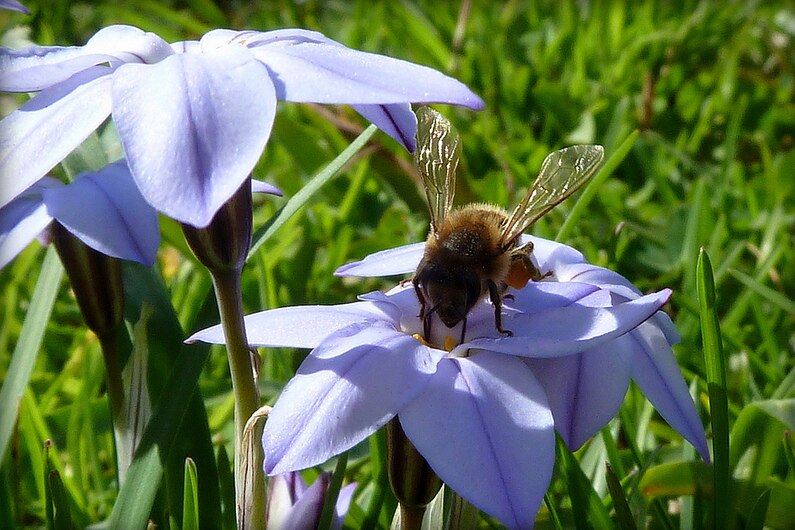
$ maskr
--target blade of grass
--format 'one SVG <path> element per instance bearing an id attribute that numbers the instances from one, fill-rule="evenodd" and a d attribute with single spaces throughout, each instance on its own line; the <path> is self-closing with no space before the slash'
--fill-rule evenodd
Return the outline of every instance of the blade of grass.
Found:
<path id="1" fill-rule="evenodd" d="M 554 505 L 554 502 L 548 492 L 544 495 L 544 501 L 550 516 L 550 520 L 554 529 L 557 530 L 564 530 L 564 528 L 560 518 Z"/>
<path id="2" fill-rule="evenodd" d="M 388 497 L 391 491 L 388 481 L 386 462 L 386 441 L 384 429 L 379 429 L 376 433 L 371 436 L 369 441 L 374 489 L 370 502 L 367 507 L 366 517 L 361 527 L 364 530 L 371 530 L 377 527 L 380 514 L 383 510 L 384 505 L 387 504 L 387 509 L 391 506 L 390 514 L 394 509 L 395 505 L 395 499 Z M 387 502 L 389 500 L 393 501 L 391 503 Z"/>
<path id="3" fill-rule="evenodd" d="M 752 509 L 745 526 L 745 530 L 761 530 L 765 527 L 765 522 L 771 495 L 771 490 L 767 489 L 762 493 Z"/>
<path id="4" fill-rule="evenodd" d="M 50 461 L 48 453 L 52 443 L 49 439 L 44 444 L 43 452 L 44 466 L 43 470 L 44 474 L 44 494 L 45 506 L 46 526 L 47 530 L 54 530 L 55 521 L 55 508 L 53 504 L 52 486 L 49 479 L 51 471 Z"/>
<path id="5" fill-rule="evenodd" d="M 679 499 L 681 505 L 679 527 L 680 530 L 699 530 L 703 527 L 702 515 L 704 502 L 702 496 L 680 496 Z M 699 398 L 699 377 L 694 375 L 689 387 L 690 394 L 700 413 L 702 408 Z M 688 462 L 693 460 L 697 457 L 695 448 L 689 444 L 683 444 L 681 450 L 681 460 Z"/>
<path id="6" fill-rule="evenodd" d="M 706 250 L 702 248 L 697 263 L 697 289 L 700 307 L 701 328 L 706 368 L 706 379 L 708 390 L 713 437 L 714 483 L 713 514 L 715 528 L 726 528 L 729 520 L 730 505 L 729 500 L 729 456 L 728 400 L 726 390 L 726 370 L 716 305 L 714 282 L 710 260 Z"/>
<path id="7" fill-rule="evenodd" d="M 603 166 L 596 174 L 582 192 L 579 198 L 573 206 L 569 214 L 560 229 L 555 239 L 559 241 L 565 240 L 570 234 L 573 227 L 580 218 L 585 215 L 587 206 L 595 196 L 602 184 L 623 161 L 631 149 L 639 134 L 639 130 L 635 130 L 622 142 L 616 150 L 605 162 Z"/>
<path id="8" fill-rule="evenodd" d="M 220 492 L 222 504 L 222 527 L 227 530 L 234 530 L 236 527 L 236 516 L 234 483 L 234 479 L 232 473 L 232 466 L 227 453 L 225 446 L 221 444 L 218 451 L 217 463 L 218 475 L 218 479 L 220 486 Z"/>
<path id="9" fill-rule="evenodd" d="M 632 513 L 627 502 L 621 483 L 612 466 L 608 463 L 605 463 L 608 488 L 610 495 L 613 500 L 616 516 L 616 520 L 620 529 L 625 530 L 636 530 L 637 527 L 633 518 Z"/>
<path id="10" fill-rule="evenodd" d="M 0 390 L 0 460 L 6 449 L 15 426 L 20 400 L 29 381 L 41 344 L 44 333 L 60 284 L 63 273 L 63 268 L 52 246 L 46 253 L 17 344 L 14 349 L 5 379 Z"/>
<path id="11" fill-rule="evenodd" d="M 318 522 L 318 529 L 331 529 L 334 516 L 336 509 L 336 504 L 344 477 L 348 459 L 348 452 L 347 451 L 339 455 L 335 469 L 333 473 L 326 493 L 320 518 Z"/>
<path id="12" fill-rule="evenodd" d="M 701 244 L 702 226 L 709 211 L 707 185 L 705 179 L 697 180 L 689 201 L 690 205 L 686 217 L 686 221 L 679 259 L 680 263 L 683 267 L 683 291 L 693 293 L 695 280 L 695 272 L 690 265 L 698 259 L 697 252 Z"/>
<path id="13" fill-rule="evenodd" d="M 789 469 L 790 473 L 795 474 L 795 451 L 793 448 L 792 433 L 785 431 L 784 433 L 782 442 L 784 447 L 784 452 L 785 456 Z"/>
<path id="14" fill-rule="evenodd" d="M 607 455 L 608 461 L 615 473 L 622 475 L 626 474 L 623 463 L 620 456 L 618 447 L 609 425 L 601 428 L 601 437 L 603 441 Z"/>
<path id="15" fill-rule="evenodd" d="M 750 289 L 771 303 L 779 307 L 791 315 L 795 315 L 795 302 L 779 292 L 760 283 L 750 276 L 736 269 L 729 269 L 728 273 Z"/>
<path id="16" fill-rule="evenodd" d="M 215 455 L 203 400 L 195 382 L 184 379 L 175 386 L 170 378 L 175 370 L 181 369 L 180 360 L 192 352 L 203 361 L 208 357 L 205 345 L 186 346 L 182 344 L 185 334 L 180 325 L 162 279 L 155 270 L 128 261 L 124 266 L 125 318 L 132 325 L 140 321 L 144 305 L 151 307 L 153 313 L 141 335 L 145 335 L 149 354 L 148 360 L 149 394 L 155 398 L 152 407 L 160 407 L 159 401 L 169 401 L 184 398 L 183 393 L 194 392 L 185 410 L 168 412 L 176 415 L 158 425 L 165 431 L 157 435 L 159 445 L 166 449 L 160 455 L 169 460 L 165 465 L 166 480 L 165 485 L 168 514 L 181 521 L 185 458 L 190 455 L 196 464 L 198 474 L 204 477 L 216 477 Z M 217 480 L 203 480 L 199 485 L 199 504 L 202 524 L 212 528 L 221 526 L 221 502 Z M 193 304 L 200 306 L 201 318 L 197 325 L 202 326 L 214 323 L 218 316 L 212 316 L 215 300 L 210 296 L 203 300 L 192 300 Z M 183 417 L 191 420 L 180 423 Z"/>
<path id="17" fill-rule="evenodd" d="M 120 491 L 112 510 L 108 528 L 145 528 L 164 470 L 164 462 L 172 447 L 186 411 L 194 394 L 186 390 L 196 388 L 198 379 L 209 353 L 209 348 L 182 348 L 176 360 L 176 366 L 168 380 L 167 388 L 180 388 L 184 391 L 174 393 L 173 398 L 161 400 L 156 407 L 145 431 L 132 462 L 128 470 L 125 482 Z"/>
<path id="18" fill-rule="evenodd" d="M 349 162 L 374 134 L 377 130 L 376 125 L 369 125 L 356 139 L 322 170 L 314 177 L 281 208 L 277 214 L 255 232 L 252 238 L 252 244 L 249 253 L 249 258 L 303 206 L 304 206 L 317 191 L 334 177 L 345 164 Z"/>
<path id="19" fill-rule="evenodd" d="M 191 458 L 185 458 L 184 477 L 183 511 L 182 530 L 198 530 L 199 526 L 198 491 L 198 482 L 196 465 Z"/>
<path id="20" fill-rule="evenodd" d="M 625 404 L 619 411 L 622 428 L 626 433 L 625 440 L 632 458 L 638 469 L 637 473 L 638 481 L 641 481 L 654 461 L 654 455 L 650 455 L 647 459 L 643 459 L 640 449 L 637 444 L 637 421 L 633 419 L 633 415 Z M 674 525 L 669 516 L 665 507 L 660 499 L 654 498 L 651 503 L 651 513 L 653 514 L 656 524 L 668 530 L 674 530 Z"/>
<path id="21" fill-rule="evenodd" d="M 142 528 L 146 526 L 164 471 L 172 475 L 175 480 L 168 481 L 170 514 L 181 520 L 184 457 L 189 450 L 201 475 L 216 477 L 215 457 L 203 402 L 197 388 L 197 383 L 210 349 L 204 345 L 181 345 L 184 335 L 162 282 L 155 272 L 138 264 L 126 263 L 124 270 L 125 294 L 125 317 L 132 322 L 141 314 L 142 305 L 146 303 L 152 307 L 153 315 L 147 327 L 150 368 L 150 388 L 154 394 L 159 396 L 112 510 L 109 524 L 110 528 L 127 527 Z M 217 480 L 208 480 L 199 485 L 199 507 L 203 524 L 220 527 L 220 497 Z"/>
<path id="22" fill-rule="evenodd" d="M 557 459 L 565 475 L 570 497 L 576 529 L 589 529 L 591 524 L 594 528 L 612 528 L 612 523 L 599 497 L 593 489 L 588 478 L 583 472 L 576 457 L 566 446 L 560 437 L 557 437 Z"/>
<path id="23" fill-rule="evenodd" d="M 56 470 L 49 471 L 48 482 L 48 486 L 50 490 L 50 495 L 55 514 L 53 522 L 53 526 L 54 530 L 71 530 L 73 526 L 71 519 L 71 512 L 67 493 L 60 475 Z"/>

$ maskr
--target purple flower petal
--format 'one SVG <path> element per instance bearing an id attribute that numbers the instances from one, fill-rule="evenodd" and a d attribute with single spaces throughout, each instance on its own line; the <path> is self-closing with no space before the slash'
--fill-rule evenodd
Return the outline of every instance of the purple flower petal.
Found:
<path id="1" fill-rule="evenodd" d="M 113 77 L 113 115 L 134 177 L 143 195 L 155 208 L 180 221 L 199 227 L 206 226 L 220 207 L 237 190 L 256 164 L 268 139 L 275 113 L 275 95 L 266 70 L 243 47 L 230 47 L 210 53 L 174 55 L 154 65 L 124 64 Z"/>
<path id="2" fill-rule="evenodd" d="M 386 423 L 424 388 L 434 371 L 442 352 L 427 347 L 383 322 L 373 321 L 349 325 L 329 337 L 307 357 L 292 380 L 288 383 L 268 417 L 263 433 L 264 463 L 266 472 L 273 474 L 310 467 L 321 463 L 360 442 Z"/>
<path id="3" fill-rule="evenodd" d="M 560 281 L 574 281 L 588 283 L 599 286 L 601 288 L 610 290 L 623 296 L 628 299 L 634 299 L 641 295 L 641 292 L 625 278 L 614 271 L 587 263 L 572 263 L 557 267 L 555 271 L 556 278 Z"/>
<path id="4" fill-rule="evenodd" d="M 598 291 L 596 287 L 581 283 L 531 282 L 519 291 L 510 290 L 508 294 L 513 295 L 514 299 L 505 299 L 501 312 L 504 328 L 513 331 L 509 324 L 519 314 L 530 315 L 569 306 L 589 297 Z M 474 306 L 467 317 L 466 338 L 471 340 L 485 337 L 496 338 L 501 337 L 496 328 L 494 307 L 486 297 Z M 434 341 L 444 341 L 447 334 L 456 338 L 460 337 L 460 324 L 450 330 L 436 319 L 432 331 Z M 416 327 L 416 333 L 421 333 L 422 327 L 417 316 L 419 312 L 419 306 L 412 288 L 410 294 L 403 295 L 412 297 L 415 309 L 407 314 L 409 321 L 413 318 L 414 322 L 404 322 L 404 328 Z M 526 336 L 524 342 L 528 341 Z"/>
<path id="5" fill-rule="evenodd" d="M 41 92 L 21 107 L 0 121 L 0 176 L 3 182 L 0 188 L 0 206 L 4 205 L 43 176 L 48 171 L 64 158 L 107 118 L 111 110 L 109 67 L 96 66 L 79 73 L 67 80 Z"/>
<path id="6" fill-rule="evenodd" d="M 279 188 L 272 184 L 253 179 L 251 180 L 252 188 L 252 193 L 263 193 L 270 194 L 278 196 L 283 196 L 283 192 Z"/>
<path id="7" fill-rule="evenodd" d="M 650 322 L 642 325 L 628 335 L 634 343 L 635 353 L 630 364 L 632 377 L 663 418 L 694 446 L 705 461 L 710 461 L 708 446 L 702 424 L 670 345 L 662 331 Z"/>
<path id="8" fill-rule="evenodd" d="M 117 25 L 101 29 L 82 47 L 33 47 L 17 51 L 4 49 L 0 51 L 0 91 L 25 92 L 38 91 L 63 81 L 82 71 L 103 63 L 122 62 L 155 63 L 174 53 L 169 44 L 153 33 L 147 33 L 137 28 Z"/>
<path id="9" fill-rule="evenodd" d="M 579 354 L 554 359 L 528 358 L 524 360 L 545 390 L 555 423 L 555 427 L 570 449 L 576 450 L 609 422 L 619 410 L 629 385 L 632 354 L 632 342 L 626 334 L 612 341 Z"/>
<path id="10" fill-rule="evenodd" d="M 299 472 L 291 472 L 273 476 L 269 481 L 268 486 L 267 513 L 266 528 L 280 528 L 285 522 L 290 515 L 293 505 L 308 487 L 301 476 Z"/>
<path id="11" fill-rule="evenodd" d="M 63 185 L 58 181 L 49 177 L 45 177 L 8 204 L 0 209 L 0 269 L 4 267 L 45 230 L 52 220 L 43 202 L 42 191 L 50 187 Z"/>
<path id="12" fill-rule="evenodd" d="M 569 262 L 564 264 L 559 264 L 555 270 L 556 278 L 560 281 L 574 281 L 588 283 L 610 291 L 618 296 L 622 301 L 635 299 L 642 295 L 634 285 L 621 275 L 611 270 L 586 263 Z M 659 312 L 654 315 L 653 320 L 661 328 L 670 344 L 678 343 L 681 339 L 670 317 L 665 312 Z"/>
<path id="13" fill-rule="evenodd" d="M 279 524 L 275 524 L 270 528 L 278 528 L 281 530 L 306 530 L 318 527 L 323 506 L 331 477 L 330 473 L 321 473 L 312 485 L 301 494 L 291 508 L 286 518 Z"/>
<path id="14" fill-rule="evenodd" d="M 275 508 L 277 504 L 283 509 L 291 507 L 308 488 L 308 486 L 299 472 L 288 472 L 271 477 L 269 484 L 269 508 Z"/>
<path id="15" fill-rule="evenodd" d="M 0 56 L 0 63 L 8 68 L 0 68 L 0 90 L 10 92 L 32 92 L 41 90 L 66 80 L 77 73 L 81 72 L 99 64 L 111 61 L 114 57 L 103 54 L 82 54 L 82 50 L 78 48 L 61 48 L 59 49 L 47 49 L 41 56 L 31 55 L 27 57 L 17 52 L 3 50 Z M 40 49 L 34 48 L 32 53 L 39 53 Z M 47 61 L 36 61 L 43 58 Z M 26 49 L 20 53 L 28 53 Z M 67 58 L 72 55 L 77 56 Z"/>
<path id="16" fill-rule="evenodd" d="M 498 519 L 509 528 L 532 528 L 541 501 L 550 481 L 555 456 L 553 421 L 544 392 L 529 369 L 519 359 L 490 353 L 479 353 L 467 358 L 445 359 L 439 363 L 438 368 L 424 392 L 400 412 L 400 421 L 407 436 L 442 480 L 460 495 L 480 509 Z"/>
<path id="17" fill-rule="evenodd" d="M 204 35 L 200 41 L 204 49 L 212 49 L 234 44 L 243 45 L 250 48 L 254 48 L 278 42 L 293 44 L 309 42 L 330 44 L 339 46 L 343 45 L 330 39 L 321 33 L 314 31 L 296 28 L 285 28 L 265 32 L 250 30 L 242 30 L 218 29 L 212 30 Z"/>
<path id="18" fill-rule="evenodd" d="M 504 300 L 504 309 L 513 310 L 526 314 L 533 314 L 555 308 L 565 307 L 582 299 L 598 291 L 598 287 L 586 283 L 574 282 L 564 282 L 545 281 L 541 282 L 531 282 L 521 289 L 508 291 L 512 298 Z"/>
<path id="19" fill-rule="evenodd" d="M 0 8 L 19 12 L 23 14 L 29 15 L 30 11 L 21 3 L 16 0 L 0 0 Z"/>
<path id="20" fill-rule="evenodd" d="M 389 105 L 353 105 L 354 109 L 388 135 L 400 143 L 412 154 L 416 149 L 416 141 L 417 119 L 409 104 L 393 104 Z"/>
<path id="21" fill-rule="evenodd" d="M 357 484 L 355 483 L 351 483 L 341 488 L 339 492 L 335 506 L 335 514 L 331 526 L 331 530 L 342 530 L 344 519 L 349 510 Z"/>
<path id="22" fill-rule="evenodd" d="M 369 104 L 416 103 L 445 103 L 465 106 L 477 110 L 484 108 L 484 102 L 460 82 L 433 69 L 391 57 L 354 50 L 335 43 L 287 40 L 276 40 L 269 43 L 252 47 L 251 51 L 267 66 L 274 80 L 278 98 L 290 101 L 365 105 Z"/>
<path id="23" fill-rule="evenodd" d="M 129 63 L 142 63 L 153 64 L 161 61 L 175 53 L 170 44 L 154 33 L 144 31 L 136 27 L 127 25 L 113 25 L 101 29 L 95 35 L 90 38 L 84 47 L 85 53 L 100 53 L 112 55 L 122 62 Z"/>
<path id="24" fill-rule="evenodd" d="M 333 273 L 337 276 L 376 277 L 398 275 L 406 275 L 415 271 L 424 254 L 425 242 L 402 246 L 370 254 L 362 260 L 344 265 L 339 268 Z"/>
<path id="25" fill-rule="evenodd" d="M 43 195 L 49 214 L 88 246 L 108 256 L 140 262 L 148 266 L 153 265 L 159 244 L 160 236 L 156 211 L 144 200 L 133 181 L 126 164 L 123 160 L 111 164 L 96 173 L 84 173 L 69 185 L 46 190 Z"/>
<path id="26" fill-rule="evenodd" d="M 251 314 L 244 317 L 248 341 L 251 346 L 289 347 L 300 348 L 315 348 L 329 335 L 349 325 L 380 318 L 388 321 L 397 322 L 400 314 L 392 303 L 384 303 L 356 302 L 348 304 L 333 306 L 299 306 L 280 308 Z M 198 341 L 219 344 L 225 343 L 222 325 L 217 325 L 192 334 L 185 342 L 190 343 Z"/>
<path id="27" fill-rule="evenodd" d="M 550 271 L 554 273 L 557 279 L 557 272 L 559 268 L 577 263 L 586 263 L 585 258 L 580 252 L 569 246 L 553 241 L 524 234 L 521 238 L 521 243 L 525 244 L 529 242 L 533 242 L 534 246 L 532 257 L 535 259 L 540 270 L 545 273 Z"/>
<path id="28" fill-rule="evenodd" d="M 580 352 L 597 346 L 624 334 L 652 316 L 671 297 L 668 289 L 617 305 L 604 305 L 605 291 L 598 291 L 569 306 L 551 309 L 537 314 L 510 313 L 503 316 L 503 327 L 512 331 L 513 336 L 474 339 L 456 347 L 453 354 L 475 348 L 527 357 L 558 357 Z"/>

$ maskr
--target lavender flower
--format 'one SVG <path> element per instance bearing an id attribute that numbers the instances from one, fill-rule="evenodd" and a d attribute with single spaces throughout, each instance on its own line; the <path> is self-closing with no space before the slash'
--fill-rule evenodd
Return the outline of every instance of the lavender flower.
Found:
<path id="1" fill-rule="evenodd" d="M 126 163 L 122 160 L 111 164 L 96 172 L 81 173 L 71 184 L 64 184 L 50 177 L 43 177 L 14 200 L 0 209 L 0 269 L 7 264 L 55 220 L 88 246 L 108 256 L 135 261 L 148 265 L 153 265 L 160 238 L 156 211 L 142 197 L 133 180 Z"/>
<path id="2" fill-rule="evenodd" d="M 30 14 L 30 10 L 21 3 L 16 0 L 0 0 L 0 9 L 5 9 L 19 12 L 28 15 Z"/>
<path id="3" fill-rule="evenodd" d="M 514 333 L 510 337 L 496 332 L 492 307 L 484 299 L 468 314 L 467 341 L 444 351 L 417 339 L 422 331 L 417 298 L 411 285 L 399 285 L 387 293 L 372 293 L 349 305 L 281 308 L 246 317 L 248 339 L 253 345 L 313 348 L 272 409 L 263 436 L 266 472 L 276 474 L 317 465 L 358 443 L 397 416 L 405 433 L 438 476 L 461 496 L 510 527 L 531 527 L 553 471 L 555 427 L 574 446 L 604 425 L 620 405 L 614 394 L 625 392 L 630 376 L 627 370 L 597 373 L 600 385 L 620 390 L 582 395 L 593 388 L 592 375 L 579 373 L 592 367 L 591 357 L 615 348 L 617 359 L 648 357 L 631 370 L 670 423 L 708 457 L 704 433 L 678 367 L 665 362 L 675 333 L 669 319 L 658 311 L 671 294 L 666 290 L 641 297 L 625 279 L 586 264 L 580 253 L 568 247 L 532 237 L 539 266 L 554 273 L 547 281 L 531 283 L 504 302 L 503 325 Z M 343 268 L 342 273 L 359 275 L 402 274 L 413 271 L 423 254 L 423 243 L 380 253 Z M 574 384 L 558 389 L 539 380 L 549 372 L 559 377 L 575 372 Z M 218 343 L 223 341 L 222 331 L 217 327 L 199 332 L 189 339 Z M 435 325 L 431 344 L 444 344 L 459 331 Z M 581 398 L 575 411 L 571 400 Z M 631 333 L 632 341 L 622 339 Z"/>
<path id="4" fill-rule="evenodd" d="M 320 474 L 310 488 L 298 472 L 289 472 L 275 476 L 270 480 L 268 495 L 267 520 L 266 529 L 292 530 L 313 529 L 318 527 L 322 510 L 331 480 L 331 473 L 325 472 Z M 356 485 L 352 483 L 341 488 L 336 504 L 331 526 L 332 530 L 340 529 L 345 516 L 348 511 Z"/>
<path id="5" fill-rule="evenodd" d="M 221 205 L 237 190 L 254 167 L 270 135 L 277 100 L 348 104 L 413 151 L 416 120 L 409 102 L 441 102 L 481 109 L 484 103 L 461 83 L 429 68 L 388 57 L 352 50 L 315 32 L 293 29 L 267 32 L 212 30 L 197 41 L 168 43 L 156 35 L 130 26 L 112 26 L 102 29 L 82 47 L 36 47 L 19 51 L 0 49 L 0 91 L 40 93 L 0 122 L 0 173 L 3 179 L 0 207 L 38 180 L 77 146 L 112 113 L 134 179 L 147 201 L 160 211 L 180 221 L 202 228 L 208 224 Z"/>

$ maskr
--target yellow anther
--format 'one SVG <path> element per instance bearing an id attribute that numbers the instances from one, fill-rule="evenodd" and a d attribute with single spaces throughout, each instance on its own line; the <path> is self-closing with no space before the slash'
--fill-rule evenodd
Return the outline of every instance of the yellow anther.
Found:
<path id="1" fill-rule="evenodd" d="M 444 344 L 444 348 L 447 352 L 451 352 L 457 345 L 456 341 L 454 340 L 452 336 L 448 335 L 445 339 Z"/>
<path id="2" fill-rule="evenodd" d="M 420 334 L 416 333 L 412 335 L 413 337 L 414 338 L 424 345 L 430 347 L 432 347 Z"/>

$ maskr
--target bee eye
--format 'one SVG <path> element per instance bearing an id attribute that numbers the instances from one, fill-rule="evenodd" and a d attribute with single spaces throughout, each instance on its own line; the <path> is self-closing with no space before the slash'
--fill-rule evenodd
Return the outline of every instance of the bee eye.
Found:
<path id="1" fill-rule="evenodd" d="M 480 278 L 474 274 L 467 274 L 464 278 L 464 283 L 463 287 L 467 294 L 468 307 L 471 308 L 482 295 L 482 283 Z"/>

